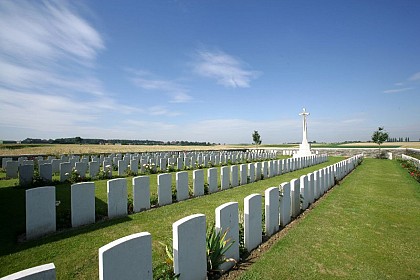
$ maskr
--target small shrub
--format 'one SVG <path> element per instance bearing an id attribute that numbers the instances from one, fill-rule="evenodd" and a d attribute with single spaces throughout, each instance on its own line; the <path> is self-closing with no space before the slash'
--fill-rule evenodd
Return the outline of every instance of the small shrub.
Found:
<path id="1" fill-rule="evenodd" d="M 231 247 L 234 242 L 229 239 L 225 239 L 228 232 L 228 229 L 224 233 L 221 231 L 216 231 L 216 230 L 213 224 L 208 230 L 206 235 L 207 251 L 206 249 L 207 255 L 207 271 L 208 275 L 221 274 L 223 271 L 219 268 L 223 263 L 230 262 L 237 262 L 231 258 L 226 258 L 225 255 L 226 251 Z"/>

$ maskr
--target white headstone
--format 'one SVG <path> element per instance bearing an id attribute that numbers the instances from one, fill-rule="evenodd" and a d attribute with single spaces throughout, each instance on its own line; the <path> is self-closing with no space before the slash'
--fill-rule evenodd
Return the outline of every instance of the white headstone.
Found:
<path id="1" fill-rule="evenodd" d="M 205 280 L 207 276 L 206 240 L 206 217 L 202 214 L 197 214 L 195 215 L 191 215 L 179 220 L 173 224 L 173 246 L 174 268 L 175 275 L 179 274 L 179 279 L 182 280 L 188 279 L 201 280 Z"/>
<path id="2" fill-rule="evenodd" d="M 230 188 L 230 176 L 229 167 L 227 166 L 222 166 L 221 169 L 220 179 L 221 181 L 221 189 L 224 190 Z"/>
<path id="3" fill-rule="evenodd" d="M 72 227 L 75 227 L 91 223 L 95 223 L 95 186 L 94 182 L 82 182 L 84 183 L 71 184 L 71 217 Z"/>
<path id="4" fill-rule="evenodd" d="M 13 179 L 18 178 L 18 172 L 19 162 L 10 160 L 6 162 L 6 178 L 8 178 Z"/>
<path id="5" fill-rule="evenodd" d="M 51 186 L 44 187 L 40 187 L 26 190 L 26 239 L 33 239 L 52 232 L 56 232 L 56 202 L 55 187 Z"/>
<path id="6" fill-rule="evenodd" d="M 99 249 L 99 279 L 104 280 L 112 280 L 117 279 L 121 280 L 142 279 L 149 280 L 153 279 L 152 254 L 152 243 L 151 234 L 147 232 L 141 232 L 118 239 L 100 248 Z"/>
<path id="7" fill-rule="evenodd" d="M 217 173 L 217 168 L 210 168 L 207 170 L 208 180 L 208 187 L 209 193 L 212 193 L 217 191 L 218 190 Z"/>
<path id="8" fill-rule="evenodd" d="M 158 202 L 159 206 L 167 205 L 172 203 L 172 186 L 171 188 L 172 180 L 172 175 L 169 173 L 163 173 L 165 174 L 160 174 L 157 176 L 158 188 Z"/>
<path id="9" fill-rule="evenodd" d="M 177 197 L 177 201 L 180 201 L 185 200 L 189 198 L 189 194 L 188 177 L 188 172 L 186 171 L 176 172 L 176 183 Z"/>
<path id="10" fill-rule="evenodd" d="M 216 231 L 224 233 L 227 231 L 225 238 L 225 240 L 229 240 L 228 244 L 232 243 L 231 247 L 225 252 L 225 258 L 229 259 L 230 258 L 234 259 L 238 262 L 240 257 L 239 252 L 239 221 L 238 214 L 239 216 L 238 203 L 236 202 L 229 202 L 219 206 L 215 210 L 215 225 Z M 228 270 L 236 264 L 233 262 L 226 262 L 219 268 L 224 271 Z"/>
<path id="11" fill-rule="evenodd" d="M 237 187 L 239 184 L 238 166 L 236 165 L 232 165 L 230 166 L 231 182 L 231 187 Z"/>
<path id="12" fill-rule="evenodd" d="M 125 178 L 119 178 L 115 179 L 109 180 L 107 182 L 108 210 L 108 215 L 109 219 L 117 217 L 126 216 L 128 213 L 127 204 L 128 200 L 127 189 L 127 182 Z"/>
<path id="13" fill-rule="evenodd" d="M 262 213 L 261 206 L 262 200 L 260 194 L 252 194 L 244 198 L 244 244 L 246 249 L 250 252 L 259 245 L 262 241 Z"/>
<path id="14" fill-rule="evenodd" d="M 132 178 L 133 192 L 133 210 L 135 213 L 140 211 L 149 209 L 150 207 L 150 180 L 149 176 L 140 176 Z"/>
<path id="15" fill-rule="evenodd" d="M 282 197 L 281 197 L 279 205 L 280 209 L 280 225 L 283 227 L 287 225 L 291 220 L 291 199 L 290 188 L 290 184 L 289 182 L 285 182 L 280 185 L 280 189 L 282 193 Z"/>
<path id="16" fill-rule="evenodd" d="M 277 232 L 279 229 L 279 188 L 275 187 L 270 187 L 272 188 L 268 188 L 265 192 L 265 229 L 266 235 L 270 236 Z"/>
<path id="17" fill-rule="evenodd" d="M 33 180 L 34 172 L 34 165 L 30 164 L 26 164 L 28 165 L 20 165 L 18 169 L 19 169 L 19 184 L 20 186 L 24 186 L 31 185 Z"/>
<path id="18" fill-rule="evenodd" d="M 201 169 L 197 170 L 194 170 L 193 173 L 193 192 L 194 196 L 200 196 L 204 195 L 204 171 Z"/>
<path id="19" fill-rule="evenodd" d="M 291 191 L 291 203 L 292 213 L 292 217 L 296 218 L 300 213 L 300 208 L 301 210 L 300 203 L 300 180 L 298 179 L 293 179 L 290 181 Z"/>
<path id="20" fill-rule="evenodd" d="M 50 264 L 46 264 L 38 266 L 23 270 L 7 276 L 0 278 L 2 280 L 54 280 L 56 279 L 56 275 L 55 266 L 53 263 L 48 263 Z"/>

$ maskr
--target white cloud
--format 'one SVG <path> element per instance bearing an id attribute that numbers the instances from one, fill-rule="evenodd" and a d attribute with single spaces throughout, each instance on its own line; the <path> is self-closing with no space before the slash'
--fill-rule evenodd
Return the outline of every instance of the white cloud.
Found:
<path id="1" fill-rule="evenodd" d="M 232 56 L 220 51 L 213 52 L 207 51 L 197 51 L 197 60 L 194 64 L 194 71 L 198 74 L 202 76 L 214 79 L 220 84 L 226 87 L 239 88 L 245 88 L 250 87 L 251 80 L 255 79 L 259 74 L 258 72 L 245 69 L 244 63 Z"/>
<path id="2" fill-rule="evenodd" d="M 420 72 L 418 72 L 414 74 L 407 79 L 410 81 L 415 81 L 420 80 Z"/>
<path id="3" fill-rule="evenodd" d="M 139 112 L 137 108 L 122 105 L 107 97 L 101 81 L 96 78 L 94 67 L 98 53 L 105 48 L 101 35 L 75 9 L 72 2 L 54 1 L 0 1 L 0 133 L 0 137 L 9 138 L 9 134 L 16 130 L 27 131 L 41 135 L 67 134 L 80 129 L 86 125 L 93 127 L 103 121 L 103 115 L 118 109 L 124 109 L 123 112 Z"/>
<path id="4" fill-rule="evenodd" d="M 132 76 L 128 79 L 136 86 L 146 90 L 150 90 L 161 91 L 169 95 L 171 99 L 170 100 L 171 103 L 183 103 L 191 101 L 192 97 L 188 94 L 188 90 L 181 84 L 175 81 L 159 79 L 149 72 L 148 71 L 140 70 L 126 69 Z"/>
<path id="5" fill-rule="evenodd" d="M 383 93 L 398 93 L 408 91 L 414 89 L 411 87 L 407 87 L 409 88 L 392 89 L 383 91 Z"/>

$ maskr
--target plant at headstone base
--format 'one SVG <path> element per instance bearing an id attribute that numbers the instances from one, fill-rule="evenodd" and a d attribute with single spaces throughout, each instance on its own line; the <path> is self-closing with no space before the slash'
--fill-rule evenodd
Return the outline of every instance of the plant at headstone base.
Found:
<path id="1" fill-rule="evenodd" d="M 239 225 L 238 223 L 239 229 L 239 247 L 240 259 L 245 259 L 249 254 L 245 246 L 244 239 L 244 225 L 243 227 L 244 221 L 244 217 L 242 212 L 240 210 L 239 213 L 239 217 L 238 215 L 239 221 Z"/>
<path id="2" fill-rule="evenodd" d="M 166 172 L 170 172 L 168 173 L 172 172 L 176 172 L 177 170 L 174 166 L 174 164 L 171 164 L 167 166 Z"/>
<path id="3" fill-rule="evenodd" d="M 156 206 L 158 203 L 158 195 L 154 193 L 152 193 L 150 197 L 150 205 L 152 206 Z"/>
<path id="4" fill-rule="evenodd" d="M 172 202 L 177 202 L 177 195 L 176 186 L 172 185 L 171 187 L 172 195 Z"/>
<path id="5" fill-rule="evenodd" d="M 118 171 L 118 166 L 114 164 L 112 164 L 112 170 L 114 171 Z"/>
<path id="6" fill-rule="evenodd" d="M 408 160 L 406 160 L 398 159 L 398 160 L 403 168 L 405 168 L 411 176 L 419 182 L 420 182 L 420 170 L 416 167 L 414 163 Z"/>
<path id="7" fill-rule="evenodd" d="M 130 166 L 128 166 L 128 167 L 125 171 L 125 175 L 128 176 L 133 176 L 138 175 L 130 169 Z"/>
<path id="8" fill-rule="evenodd" d="M 166 255 L 165 262 L 161 263 L 157 266 L 153 268 L 153 278 L 156 279 L 163 280 L 167 280 L 178 279 L 180 275 L 179 274 L 175 275 L 173 269 L 173 265 L 174 259 L 173 254 L 173 250 L 172 246 L 169 246 L 161 242 L 158 243 L 165 247 L 165 253 Z"/>
<path id="9" fill-rule="evenodd" d="M 67 181 L 73 184 L 75 183 L 82 182 L 83 180 L 83 179 L 76 169 L 74 168 L 73 168 L 66 181 Z"/>
<path id="10" fill-rule="evenodd" d="M 133 206 L 133 198 L 131 194 L 128 194 L 127 203 L 127 210 L 128 214 L 132 214 L 134 213 Z"/>
<path id="11" fill-rule="evenodd" d="M 227 230 L 224 232 L 216 230 L 213 224 L 207 231 L 206 238 L 206 242 L 207 246 L 206 250 L 207 254 L 207 270 L 208 276 L 219 275 L 224 271 L 220 270 L 220 265 L 227 262 L 237 262 L 231 258 L 226 258 L 225 255 L 226 251 L 232 246 L 234 241 L 225 238 L 229 230 Z"/>
<path id="12" fill-rule="evenodd" d="M 209 194 L 209 185 L 210 184 L 206 183 L 204 185 L 204 193 L 205 195 Z"/>

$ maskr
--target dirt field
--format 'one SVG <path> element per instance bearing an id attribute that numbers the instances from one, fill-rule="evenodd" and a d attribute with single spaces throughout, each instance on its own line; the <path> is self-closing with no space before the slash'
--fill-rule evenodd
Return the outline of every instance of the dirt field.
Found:
<path id="1" fill-rule="evenodd" d="M 178 151 L 209 150 L 225 150 L 243 148 L 247 148 L 244 146 L 224 145 L 210 146 L 160 146 L 126 145 L 88 145 L 66 144 L 38 145 L 20 145 L 0 144 L 0 156 L 38 155 L 51 155 L 74 154 L 89 154 L 112 153 L 125 153 L 167 151 Z M 252 146 L 248 147 L 252 149 Z"/>

